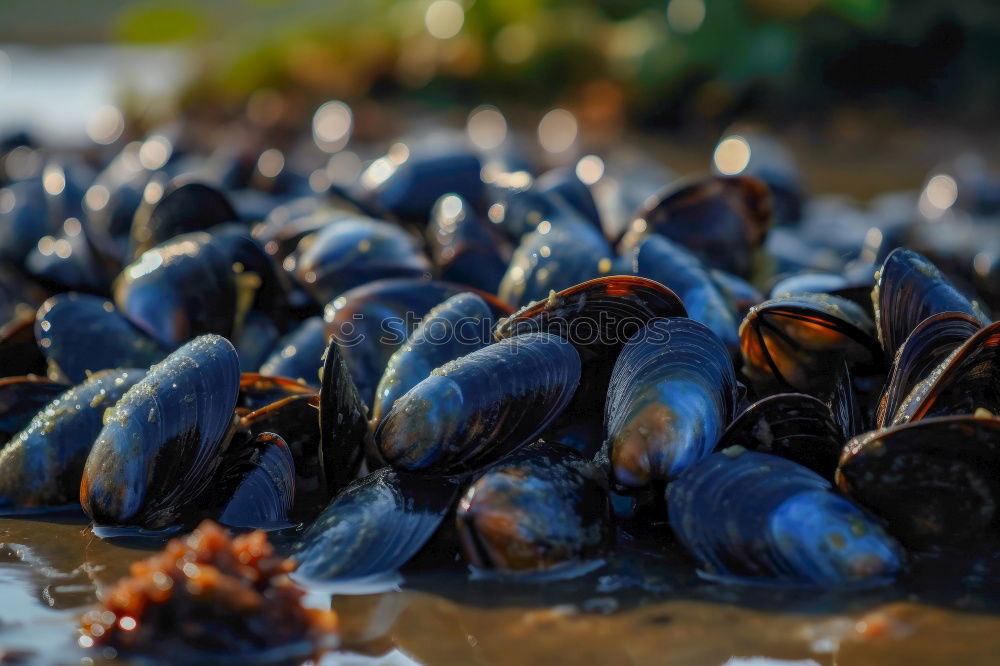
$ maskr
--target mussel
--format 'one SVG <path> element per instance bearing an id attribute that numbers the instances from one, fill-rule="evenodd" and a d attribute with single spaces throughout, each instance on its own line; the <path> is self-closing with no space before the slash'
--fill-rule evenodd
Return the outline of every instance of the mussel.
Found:
<path id="1" fill-rule="evenodd" d="M 832 492 L 830 483 L 806 468 L 783 458 L 733 447 L 696 463 L 668 487 L 667 500 L 671 529 L 704 571 L 712 575 L 828 587 L 887 582 L 903 569 L 903 550 L 876 522 L 848 500 Z"/>
<path id="2" fill-rule="evenodd" d="M 469 203 L 457 195 L 450 194 L 441 198 L 433 209 L 426 233 L 429 249 L 443 279 L 460 284 L 466 284 L 490 293 L 496 293 L 507 266 L 507 257 L 510 251 L 496 232 L 480 217 Z"/>
<path id="3" fill-rule="evenodd" d="M 440 527 L 458 494 L 459 484 L 456 478 L 412 475 L 387 468 L 383 468 L 353 483 L 337 496 L 303 535 L 292 556 L 298 563 L 297 577 L 331 582 L 376 583 L 376 579 L 393 574 L 416 555 Z"/>
<path id="4" fill-rule="evenodd" d="M 285 262 L 286 267 L 293 271 L 299 282 L 321 303 L 328 302 L 347 290 L 378 279 L 401 278 L 418 278 L 430 275 L 431 266 L 414 239 L 400 227 L 387 222 L 361 217 L 346 217 L 332 222 L 301 240 L 296 250 Z"/>
<path id="5" fill-rule="evenodd" d="M 237 221 L 238 216 L 227 196 L 214 186 L 199 182 L 177 179 L 165 185 L 157 181 L 153 192 L 160 192 L 160 197 L 146 196 L 136 212 L 131 227 L 131 258 L 137 259 L 146 251 L 179 235 L 197 231 L 204 231 L 221 224 Z"/>
<path id="6" fill-rule="evenodd" d="M 772 220 L 772 201 L 768 187 L 762 180 L 748 176 L 723 177 L 714 176 L 699 180 L 678 182 L 667 187 L 634 215 L 632 224 L 620 243 L 619 250 L 624 251 L 636 246 L 639 240 L 648 233 L 662 234 L 696 254 L 709 265 L 748 279 L 754 267 L 757 251 L 762 244 Z"/>
<path id="7" fill-rule="evenodd" d="M 573 346 L 561 337 L 548 333 L 530 333 L 506 339 L 445 364 L 398 399 L 377 427 L 376 440 L 380 453 L 389 464 L 399 469 L 432 473 L 454 473 L 476 468 L 494 461 L 529 442 L 557 417 L 570 401 L 580 380 L 580 358 Z"/>
<path id="8" fill-rule="evenodd" d="M 92 372 L 119 367 L 131 367 L 146 368 L 164 358 L 167 354 L 159 344 L 115 310 L 113 303 L 103 298 L 70 292 L 54 296 L 43 303 L 36 316 L 35 333 L 40 348 L 48 361 L 50 377 L 76 383 L 83 382 Z"/>
<path id="9" fill-rule="evenodd" d="M 726 426 L 736 413 L 738 393 L 736 376 L 724 343 L 703 324 L 684 318 L 655 319 L 634 335 L 623 348 L 612 373 L 605 409 L 606 443 L 608 460 L 615 482 L 630 489 L 645 486 L 651 482 L 671 479 L 711 452 Z"/>
<path id="10" fill-rule="evenodd" d="M 904 248 L 898 248 L 887 256 L 878 273 L 876 285 L 872 293 L 878 337 L 888 358 L 894 358 L 899 348 L 914 329 L 929 316 L 944 312 L 960 312 L 970 315 L 984 324 L 989 323 L 989 319 L 976 301 L 971 301 L 959 292 L 932 263 L 920 254 Z"/>
<path id="11" fill-rule="evenodd" d="M 926 419 L 863 434 L 847 443 L 837 474 L 837 483 L 844 492 L 885 520 L 887 530 L 912 548 L 951 547 L 979 541 L 987 534 L 996 532 L 1000 505 L 1000 419 L 962 415 Z"/>
<path id="12" fill-rule="evenodd" d="M 219 517 L 219 522 L 228 526 L 246 528 L 274 528 L 290 526 L 288 521 L 295 494 L 295 466 L 291 451 L 283 439 L 276 434 L 263 432 L 235 452 L 227 468 L 220 475 L 220 485 L 232 487 L 232 492 Z"/>
<path id="13" fill-rule="evenodd" d="M 459 357 L 486 346 L 490 341 L 492 314 L 490 309 L 483 299 L 474 293 L 466 292 L 451 297 L 428 312 L 403 346 L 398 349 L 390 359 L 376 391 L 372 420 L 375 424 L 387 413 L 396 400 L 429 375 L 435 369 Z"/>
<path id="14" fill-rule="evenodd" d="M 752 308 L 740 327 L 740 340 L 744 374 L 751 380 L 759 395 L 765 395 L 792 390 L 829 399 L 844 363 L 863 372 L 878 373 L 882 363 L 882 352 L 874 335 L 874 327 L 870 319 L 860 307 L 848 300 L 824 294 L 806 294 L 770 300 Z"/>
<path id="15" fill-rule="evenodd" d="M 15 434 L 28 425 L 39 410 L 68 388 L 65 384 L 33 375 L 0 378 L 0 443 L 6 443 Z"/>
<path id="16" fill-rule="evenodd" d="M 261 374 L 275 376 L 289 377 L 317 387 L 320 382 L 319 371 L 322 366 L 322 356 L 326 348 L 325 324 L 322 317 L 314 316 L 305 320 L 278 342 L 274 350 L 260 367 Z"/>
<path id="17" fill-rule="evenodd" d="M 111 370 L 94 374 L 81 384 L 66 391 L 43 407 L 23 430 L 14 436 L 0 452 L 0 508 L 29 508 L 59 506 L 78 502 L 81 477 L 91 448 L 101 430 L 105 410 L 113 408 L 123 394 L 146 375 L 145 369 Z"/>
<path id="18" fill-rule="evenodd" d="M 207 509 L 206 499 L 233 431 L 235 407 L 240 385 L 239 365 L 235 349 L 226 339 L 216 335 L 206 335 L 192 340 L 152 368 L 145 378 L 128 390 L 110 413 L 88 456 L 80 489 L 80 501 L 88 515 L 100 526 L 133 526 L 148 530 L 161 530 L 187 522 Z"/>
<path id="19" fill-rule="evenodd" d="M 609 542 L 611 533 L 607 481 L 602 472 L 573 449 L 558 443 L 535 442 L 509 455 L 487 469 L 468 487 L 459 503 L 456 519 L 465 558 L 475 567 L 517 572 L 542 570 L 599 556 Z"/>

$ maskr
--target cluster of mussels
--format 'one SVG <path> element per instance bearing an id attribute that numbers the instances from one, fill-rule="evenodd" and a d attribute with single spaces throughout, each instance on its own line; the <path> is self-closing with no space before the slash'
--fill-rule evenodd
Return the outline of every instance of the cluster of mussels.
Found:
<path id="1" fill-rule="evenodd" d="M 751 165 L 739 176 L 710 175 L 651 189 L 645 163 L 607 167 L 598 180 L 561 167 L 533 177 L 513 148 L 489 154 L 450 144 L 396 145 L 350 185 L 314 190 L 302 175 L 198 157 L 157 136 L 128 145 L 84 188 L 80 168 L 51 159 L 37 174 L 2 182 L 0 209 L 0 367 L 0 504 L 6 512 L 80 504 L 100 537 L 186 530 L 208 517 L 235 528 L 292 528 L 299 578 L 343 583 L 371 580 L 396 571 L 428 547 L 453 548 L 476 568 L 518 572 L 577 566 L 607 554 L 623 521 L 652 510 L 704 571 L 716 576 L 831 586 L 891 579 L 905 567 L 905 550 L 952 546 L 996 528 L 1000 490 L 1000 335 L 962 280 L 953 283 L 924 256 L 889 242 L 900 233 L 872 227 L 852 252 L 837 251 L 858 220 L 828 225 L 781 171 Z M 844 257 L 836 272 L 816 272 L 831 255 Z M 7 162 L 27 149 L 8 145 Z M 773 286 L 768 300 L 751 283 Z"/>

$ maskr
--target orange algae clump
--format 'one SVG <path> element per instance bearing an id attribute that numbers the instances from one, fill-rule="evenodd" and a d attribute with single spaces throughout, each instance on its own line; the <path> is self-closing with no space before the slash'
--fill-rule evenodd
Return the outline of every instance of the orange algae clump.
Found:
<path id="1" fill-rule="evenodd" d="M 335 612 L 302 607 L 301 600 L 305 593 L 286 576 L 296 567 L 294 561 L 276 556 L 263 531 L 257 531 L 230 539 L 226 531 L 216 523 L 206 520 L 186 538 L 171 540 L 160 554 L 131 565 L 130 574 L 103 595 L 102 605 L 81 616 L 82 635 L 79 640 L 83 647 L 110 646 L 120 651 L 177 656 L 179 652 L 242 654 L 290 648 L 289 658 L 317 656 L 335 645 L 338 622 Z"/>

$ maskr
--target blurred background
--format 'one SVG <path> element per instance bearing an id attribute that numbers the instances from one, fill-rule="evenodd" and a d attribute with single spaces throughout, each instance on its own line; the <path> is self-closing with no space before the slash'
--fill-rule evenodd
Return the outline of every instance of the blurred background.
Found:
<path id="1" fill-rule="evenodd" d="M 1000 3 L 990 0 L 676 0 L 154 0 L 3 0 L 0 4 L 0 131 L 27 131 L 44 143 L 66 145 L 113 144 L 137 138 L 181 115 L 208 127 L 236 117 L 273 129 L 296 129 L 319 121 L 322 147 L 334 154 L 351 140 L 378 140 L 411 128 L 414 117 L 462 125 L 477 106 L 496 105 L 512 127 L 532 130 L 548 117 L 555 147 L 580 144 L 581 151 L 565 151 L 567 159 L 600 147 L 638 141 L 652 145 L 665 163 L 680 173 L 709 166 L 705 157 L 733 123 L 752 123 L 780 136 L 801 163 L 807 180 L 821 189 L 851 192 L 862 198 L 893 187 L 915 186 L 935 163 L 973 144 L 986 154 L 996 151 L 996 110 L 1000 97 Z M 315 113 L 325 102 L 336 102 L 322 118 Z"/>

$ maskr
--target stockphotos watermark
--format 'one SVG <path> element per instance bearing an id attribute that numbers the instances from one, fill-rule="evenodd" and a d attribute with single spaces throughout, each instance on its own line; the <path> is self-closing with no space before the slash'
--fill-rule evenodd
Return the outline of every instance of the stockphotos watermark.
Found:
<path id="1" fill-rule="evenodd" d="M 422 344 L 467 346 L 480 345 L 495 340 L 495 330 L 504 338 L 533 333 L 546 333 L 558 336 L 579 347 L 620 346 L 633 339 L 656 344 L 665 344 L 671 336 L 665 326 L 650 324 L 650 319 L 639 316 L 624 316 L 602 310 L 594 315 L 566 317 L 553 316 L 513 321 L 501 319 L 498 324 L 486 318 L 471 316 L 452 320 L 436 319 L 424 323 L 424 317 L 410 311 L 403 316 L 392 315 L 381 318 L 376 325 L 373 317 L 356 312 L 350 319 L 334 322 L 328 332 L 343 347 L 351 347 L 364 344 L 374 337 L 382 346 L 397 347 L 411 339 L 415 330 L 419 327 Z"/>

